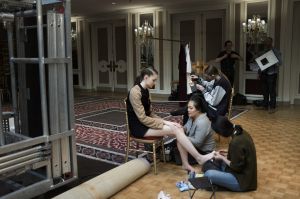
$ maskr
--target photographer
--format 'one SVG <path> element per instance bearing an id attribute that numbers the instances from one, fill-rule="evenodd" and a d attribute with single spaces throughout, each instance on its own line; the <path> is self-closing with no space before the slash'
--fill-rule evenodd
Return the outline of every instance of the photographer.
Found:
<path id="1" fill-rule="evenodd" d="M 230 82 L 232 87 L 234 86 L 234 81 L 235 71 L 234 66 L 236 61 L 242 59 L 238 53 L 232 50 L 232 45 L 233 47 L 232 41 L 228 40 L 229 41 L 226 41 L 224 45 L 225 49 L 224 50 L 220 52 L 215 61 L 221 63 L 221 72 L 226 75 L 226 76 Z"/>
<path id="2" fill-rule="evenodd" d="M 278 75 L 279 71 L 279 67 L 282 63 L 281 54 L 278 50 L 273 47 L 273 40 L 271 37 L 267 37 L 265 41 L 264 40 L 265 50 L 267 51 L 272 50 L 279 61 L 279 62 L 262 71 L 259 70 L 259 77 L 261 80 L 262 84 L 263 98 L 264 98 L 263 102 L 263 106 L 265 110 L 269 111 L 269 113 L 274 113 L 276 110 L 276 88 Z"/>

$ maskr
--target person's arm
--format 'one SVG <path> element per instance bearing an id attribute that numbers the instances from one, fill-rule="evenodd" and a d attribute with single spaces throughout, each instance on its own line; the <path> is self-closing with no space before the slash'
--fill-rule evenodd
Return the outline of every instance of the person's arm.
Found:
<path id="1" fill-rule="evenodd" d="M 219 104 L 223 98 L 225 96 L 226 92 L 221 86 L 216 86 L 214 89 L 209 92 L 203 92 L 204 97 L 205 99 L 210 105 L 215 106 Z"/>
<path id="2" fill-rule="evenodd" d="M 215 60 L 215 62 L 220 62 L 224 59 L 228 57 L 228 55 L 226 52 L 225 55 L 222 51 L 217 57 Z"/>
<path id="3" fill-rule="evenodd" d="M 224 163 L 225 161 L 226 165 L 230 167 L 233 171 L 237 172 L 241 172 L 243 169 L 246 163 L 246 154 L 245 150 L 241 144 L 242 143 L 237 143 L 235 142 L 230 144 L 230 150 L 229 148 L 230 156 L 230 160 L 226 157 L 222 155 L 218 152 L 215 153 L 215 158 L 217 159 L 221 159 Z"/>
<path id="4" fill-rule="evenodd" d="M 183 127 L 184 131 L 187 136 L 189 136 L 189 132 L 190 134 L 189 130 L 190 130 L 192 125 L 192 121 L 191 118 L 189 118 L 185 125 Z"/>
<path id="5" fill-rule="evenodd" d="M 232 52 L 230 55 L 230 57 L 234 59 L 239 60 L 240 60 L 241 62 L 242 58 L 237 52 L 233 51 Z"/>
<path id="6" fill-rule="evenodd" d="M 205 81 L 204 79 L 200 78 L 198 79 L 200 79 L 196 85 L 197 89 L 201 91 L 202 91 L 202 93 L 210 92 L 213 88 L 213 86 L 215 82 L 215 80 L 209 81 Z"/>
<path id="7" fill-rule="evenodd" d="M 142 97 L 141 93 L 139 89 L 134 87 L 135 88 L 131 89 L 129 96 L 129 99 L 134 111 L 138 118 L 141 123 L 150 128 L 159 129 L 163 128 L 164 122 L 164 120 L 160 118 L 153 118 L 146 115 L 145 112 L 144 108 L 141 101 L 141 97 Z"/>
<path id="8" fill-rule="evenodd" d="M 150 117 L 155 118 L 162 118 L 160 117 L 154 113 L 152 108 L 152 104 L 151 103 L 150 110 Z"/>
<path id="9" fill-rule="evenodd" d="M 195 132 L 190 134 L 192 134 L 192 136 L 188 136 L 188 138 L 193 144 L 195 146 L 200 149 L 206 139 L 207 133 L 207 132 L 209 129 L 209 124 L 204 120 L 198 120 L 196 124 Z"/>
<path id="10" fill-rule="evenodd" d="M 221 160 L 228 166 L 230 166 L 231 162 L 230 160 L 229 160 L 219 152 L 215 152 L 214 157 L 216 159 Z"/>
<path id="11" fill-rule="evenodd" d="M 245 166 L 246 164 L 246 154 L 245 150 L 241 144 L 239 143 L 237 143 L 233 145 L 234 149 L 235 150 L 231 150 L 231 160 L 229 166 L 231 169 L 237 172 L 241 172 Z"/>

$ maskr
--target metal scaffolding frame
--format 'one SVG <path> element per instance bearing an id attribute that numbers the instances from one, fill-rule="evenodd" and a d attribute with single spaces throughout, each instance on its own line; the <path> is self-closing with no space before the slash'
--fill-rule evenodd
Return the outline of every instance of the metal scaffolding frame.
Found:
<path id="1" fill-rule="evenodd" d="M 7 198 L 31 198 L 66 184 L 76 179 L 78 175 L 74 129 L 74 110 L 72 69 L 71 32 L 71 0 L 0 0 L 0 21 L 2 21 L 7 33 L 9 56 L 12 102 L 12 114 L 14 118 L 15 129 L 14 132 L 7 132 L 3 125 L 4 117 L 5 114 L 2 109 L 1 97 L 0 100 L 0 181 L 5 182 L 9 178 L 18 176 L 24 173 L 35 173 L 36 176 L 40 176 L 40 180 L 28 186 L 20 186 L 12 192 L 0 197 Z M 31 138 L 26 136 L 27 131 L 26 112 L 26 106 L 22 105 L 26 99 L 25 86 L 21 83 L 26 81 L 26 74 L 25 72 L 26 64 L 38 64 L 41 105 L 41 119 L 43 135 L 38 137 Z M 36 28 L 37 32 L 38 57 L 34 58 L 30 57 L 25 57 L 25 43 L 20 37 L 21 33 L 26 29 L 23 22 L 25 17 L 36 16 L 36 26 L 30 26 Z M 44 33 L 44 27 L 47 27 L 47 48 L 48 56 L 45 58 Z M 20 138 L 27 138 L 20 141 L 11 143 L 7 141 L 7 136 L 14 136 Z M 47 20 L 46 26 L 43 22 L 43 11 L 46 11 Z M 39 173 L 40 168 L 44 168 L 43 172 Z M 16 51 L 17 56 L 13 55 Z"/>

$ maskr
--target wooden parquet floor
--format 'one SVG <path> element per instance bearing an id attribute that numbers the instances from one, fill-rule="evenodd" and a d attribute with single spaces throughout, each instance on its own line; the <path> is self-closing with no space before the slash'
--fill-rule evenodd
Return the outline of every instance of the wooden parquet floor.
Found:
<path id="1" fill-rule="evenodd" d="M 288 199 L 300 199 L 300 106 L 281 105 L 276 113 L 272 114 L 262 110 L 256 110 L 251 106 L 248 108 L 251 110 L 235 119 L 234 123 L 242 125 L 252 136 L 255 143 L 257 152 L 258 176 L 258 189 L 252 192 L 238 193 L 225 191 L 217 192 L 216 198 L 221 199 L 275 199 L 279 198 Z M 160 190 L 170 194 L 172 199 L 190 198 L 188 192 L 179 192 L 175 185 L 177 181 L 186 180 L 186 173 L 179 166 L 167 163 L 158 163 L 158 175 L 154 175 L 152 171 L 124 189 L 112 197 L 115 199 L 156 199 Z M 201 190 L 196 192 L 194 198 L 209 198 L 211 193 L 206 191 Z M 228 141 L 222 139 L 218 148 L 227 148 Z"/>

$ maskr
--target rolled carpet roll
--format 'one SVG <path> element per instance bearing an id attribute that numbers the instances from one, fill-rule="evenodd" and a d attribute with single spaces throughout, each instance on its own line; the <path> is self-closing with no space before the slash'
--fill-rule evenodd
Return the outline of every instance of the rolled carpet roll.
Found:
<path id="1" fill-rule="evenodd" d="M 115 194 L 119 191 L 147 173 L 150 169 L 150 164 L 146 159 L 142 158 L 138 158 L 130 161 L 126 163 L 104 173 L 90 180 L 53 198 L 58 199 L 103 199 L 108 198 Z"/>

